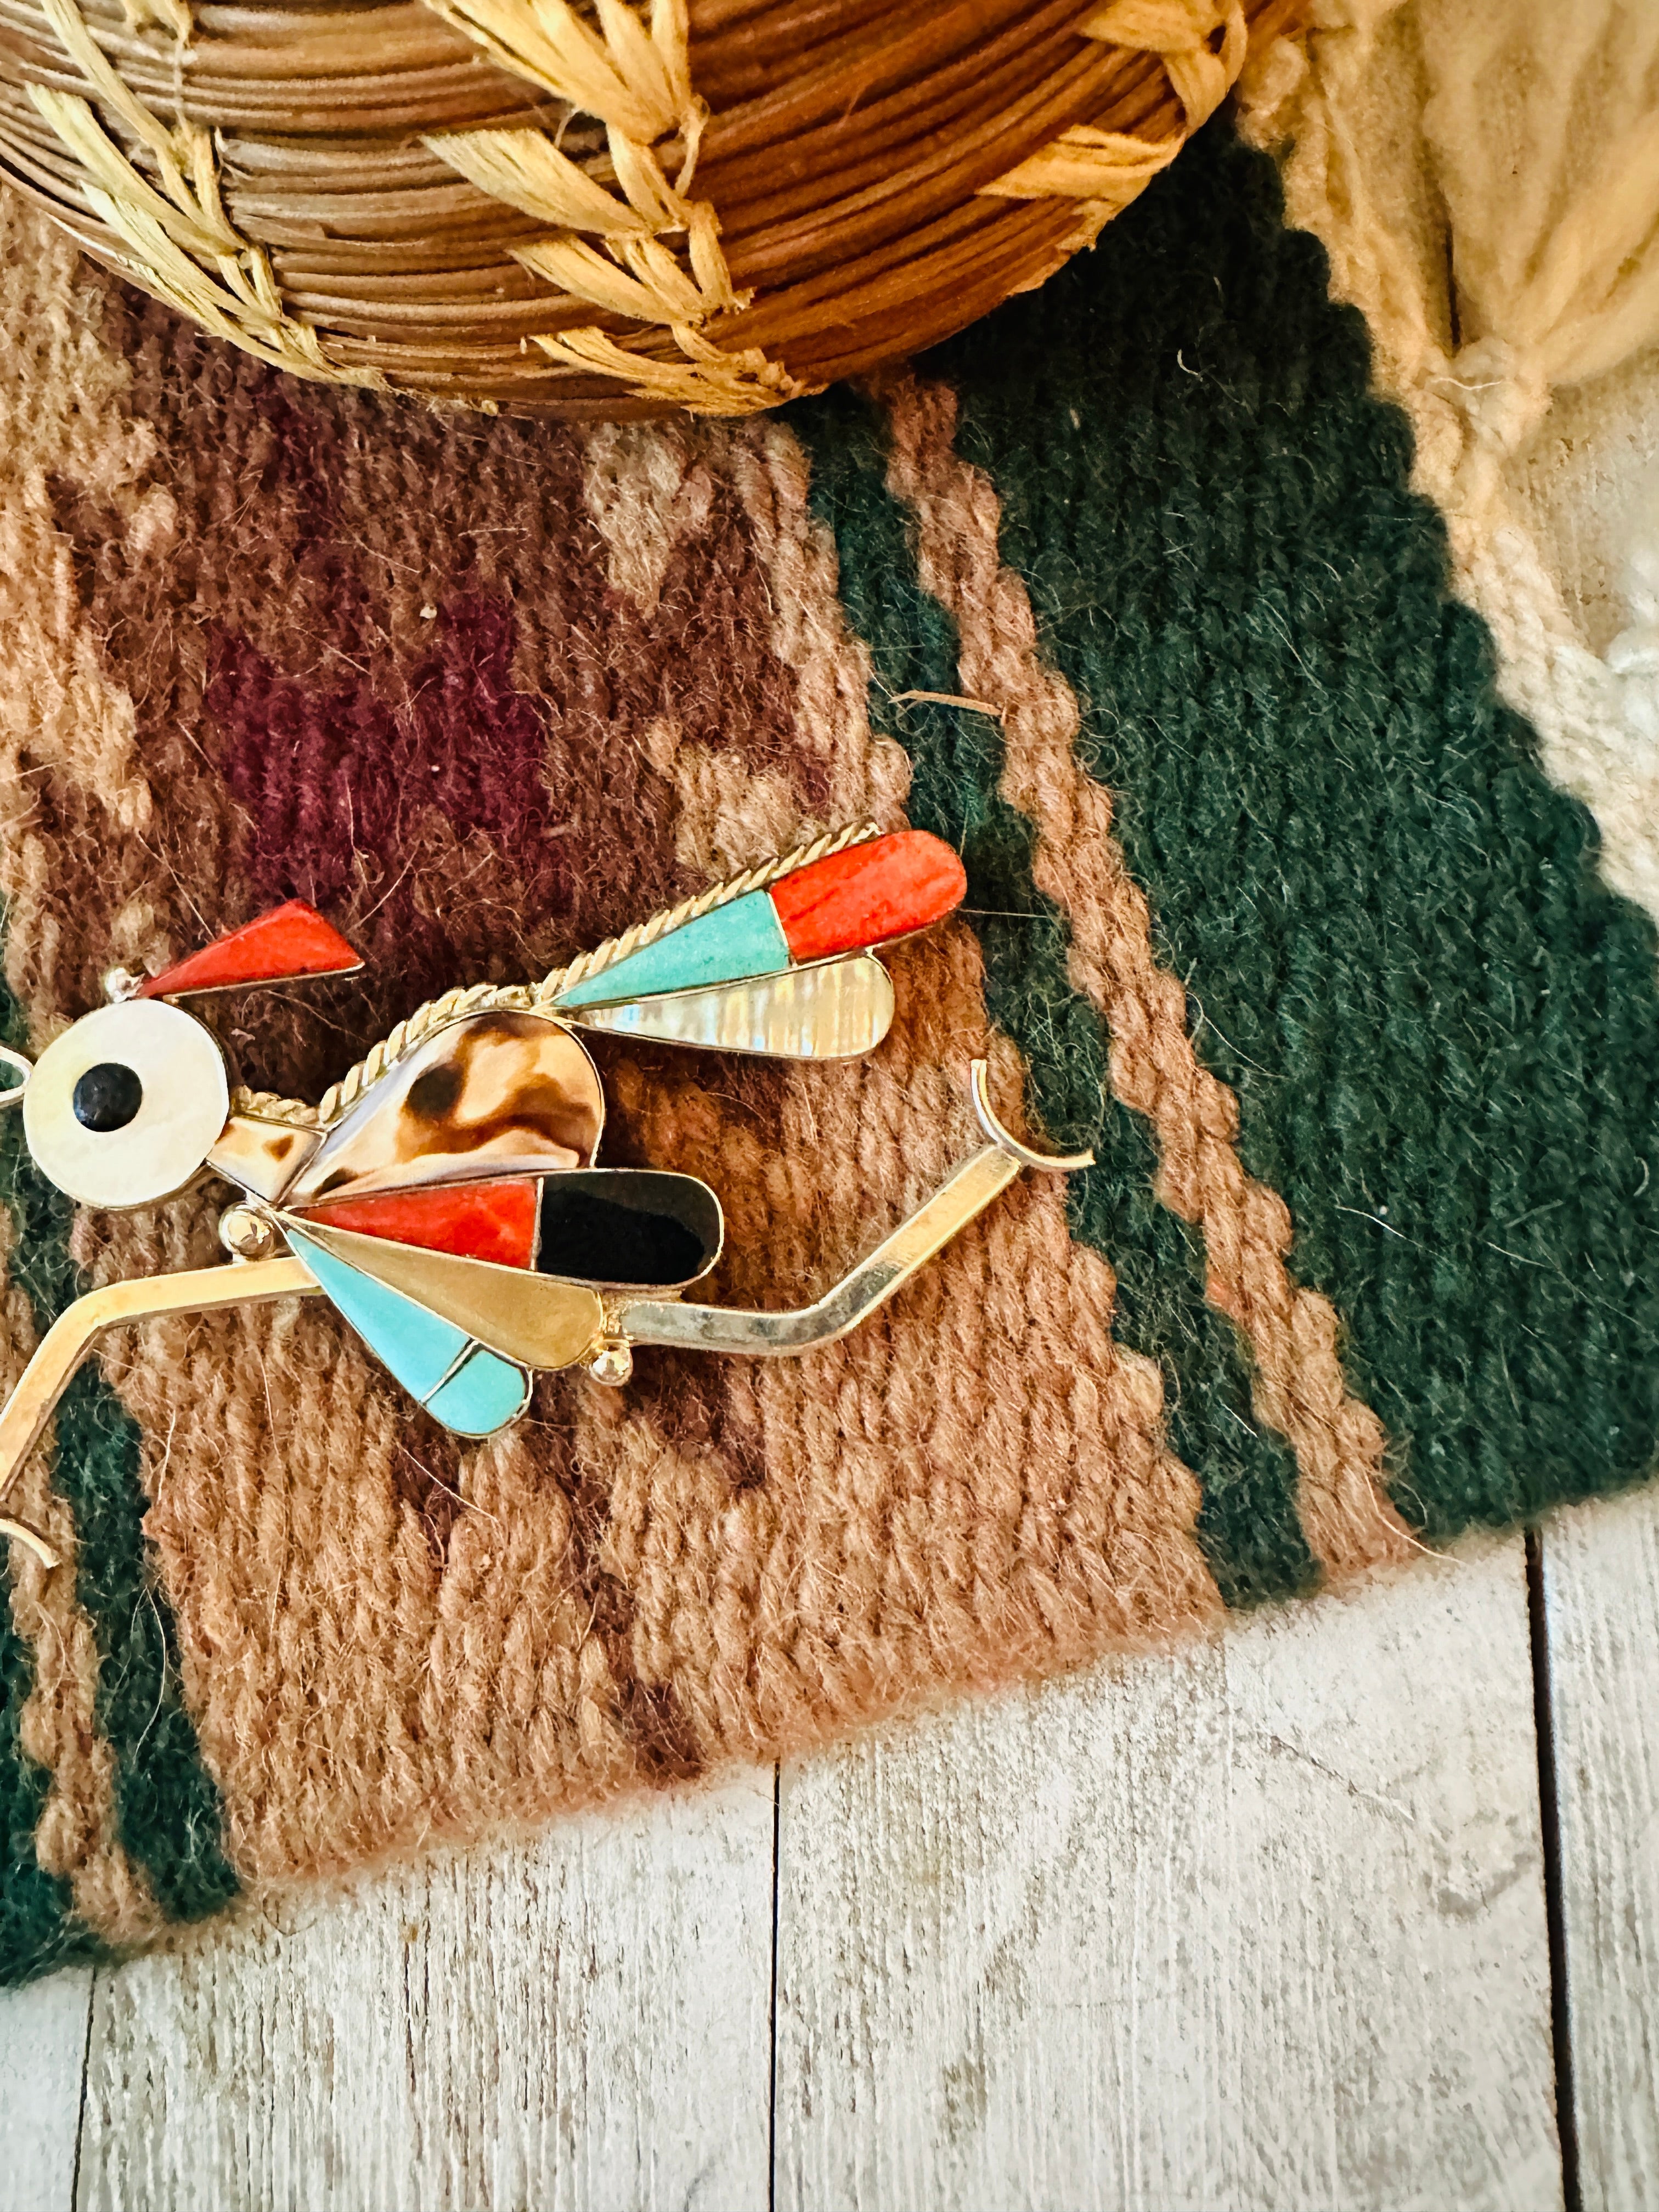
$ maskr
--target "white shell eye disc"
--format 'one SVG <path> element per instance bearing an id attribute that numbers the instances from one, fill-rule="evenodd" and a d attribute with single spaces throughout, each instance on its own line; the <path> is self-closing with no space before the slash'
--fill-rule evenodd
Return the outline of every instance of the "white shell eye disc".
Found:
<path id="1" fill-rule="evenodd" d="M 58 1188 L 82 1204 L 118 1210 L 149 1204 L 179 1190 L 200 1168 L 228 1117 L 228 1085 L 222 1056 L 211 1035 L 195 1018 L 163 1001 L 136 1000 L 109 1006 L 86 1016 L 47 1048 L 30 1076 L 22 1102 L 25 1132 L 33 1159 Z"/>

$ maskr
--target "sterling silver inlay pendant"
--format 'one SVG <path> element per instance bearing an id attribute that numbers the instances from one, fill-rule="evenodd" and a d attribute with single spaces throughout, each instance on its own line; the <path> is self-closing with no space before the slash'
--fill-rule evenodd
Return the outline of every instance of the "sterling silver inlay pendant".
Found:
<path id="1" fill-rule="evenodd" d="M 535 984 L 455 989 L 398 1025 L 315 1107 L 234 1088 L 220 1042 L 179 1000 L 257 984 L 350 972 L 361 964 L 349 945 L 311 907 L 292 901 L 154 978 L 112 975 L 109 1003 L 72 1024 L 33 1064 L 0 1048 L 0 1104 L 21 1104 L 29 1152 L 42 1173 L 80 1205 L 118 1210 L 153 1204 L 211 1173 L 239 1194 L 220 1218 L 227 1265 L 108 1285 L 78 1300 L 51 1328 L 0 1415 L 0 1506 L 76 1367 L 103 1331 L 155 1316 L 309 1294 L 326 1297 L 413 1398 L 458 1434 L 486 1437 L 524 1412 L 535 1372 L 581 1365 L 599 1382 L 626 1383 L 636 1344 L 763 1356 L 810 1351 L 866 1318 L 1027 1167 L 1074 1170 L 1090 1157 L 1048 1158 L 1018 1143 L 992 1112 L 983 1061 L 971 1064 L 970 1091 L 988 1143 L 834 1287 L 806 1308 L 755 1311 L 698 1303 L 684 1294 L 716 1263 L 725 1235 L 718 1195 L 696 1176 L 598 1164 L 605 1110 L 599 1076 L 578 1031 L 804 1060 L 843 1059 L 878 1047 L 893 1018 L 893 983 L 872 950 L 929 927 L 957 908 L 965 885 L 957 854 L 924 832 L 828 836 L 645 921 Z M 0 1531 L 52 1566 L 57 1554 L 36 1529 L 0 1515 Z"/>

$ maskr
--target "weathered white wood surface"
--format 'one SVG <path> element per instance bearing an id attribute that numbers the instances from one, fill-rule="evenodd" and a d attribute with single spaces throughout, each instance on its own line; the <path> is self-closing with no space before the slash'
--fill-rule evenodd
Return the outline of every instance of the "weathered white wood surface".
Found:
<path id="1" fill-rule="evenodd" d="M 1559 1809 L 1561 1889 L 1580 2189 L 1586 2212 L 1638 2212 L 1659 2206 L 1659 1498 L 1652 1491 L 1551 1516 L 1542 1537 L 1551 1705 Z M 1650 351 L 1595 381 L 1559 394 L 1510 481 L 1583 644 L 1600 654 L 1632 620 L 1632 559 L 1659 555 L 1659 352 Z"/>
<path id="2" fill-rule="evenodd" d="M 79 2204 L 83 2212 L 127 2207 L 425 2212 L 477 2206 L 597 2212 L 678 2205 L 755 2212 L 768 2198 L 774 1818 L 769 1771 L 707 1792 L 559 1825 L 535 1844 L 443 1860 L 328 1898 L 289 1901 L 262 1923 L 196 1937 L 170 1952 L 97 1977 L 81 2141 Z"/>
<path id="3" fill-rule="evenodd" d="M 1587 2212 L 1630 2212 L 1659 2205 L 1659 1499 L 1650 1492 L 1577 1509 L 1550 1521 L 1544 1542 L 1550 1689 L 1559 1804 L 1571 2061 L 1582 2199 Z"/>
<path id="4" fill-rule="evenodd" d="M 1394 1584 L 1236 1626 L 1219 1642 L 890 1729 L 783 1777 L 778 1906 L 775 2202 L 788 2208 L 1109 2207 L 1486 2207 L 1544 2212 L 1559 2203 L 1525 1601 L 1518 1540 Z M 372 2207 L 758 2206 L 767 2202 L 773 1890 L 772 1790 L 764 1775 L 705 1796 L 556 1827 L 542 1841 L 379 1880 L 97 1978 L 80 2149 L 79 2205 Z M 26 2190 L 18 2166 L 0 2176 L 0 2205 L 68 2207 L 76 2101 L 60 2078 Z M 0 2019 L 15 2050 L 46 2041 L 40 2025 L 85 1978 L 20 1993 Z"/>
<path id="5" fill-rule="evenodd" d="M 1249 1621 L 1205 1649 L 1098 1671 L 1073 1683 L 888 1734 L 784 1775 L 781 1820 L 777 2204 L 806 2212 L 925 2212 L 1016 2207 L 1470 2208 L 1540 2212 L 1561 2201 L 1553 2099 L 1549 1985 L 1522 1549 L 1518 1539 L 1459 1565 L 1427 1565 L 1407 1583 Z"/>
<path id="6" fill-rule="evenodd" d="M 0 1992 L 0 2206 L 27 2212 L 66 2212 L 71 2203 L 92 1976 L 85 1969 L 66 1972 L 25 1990 Z"/>

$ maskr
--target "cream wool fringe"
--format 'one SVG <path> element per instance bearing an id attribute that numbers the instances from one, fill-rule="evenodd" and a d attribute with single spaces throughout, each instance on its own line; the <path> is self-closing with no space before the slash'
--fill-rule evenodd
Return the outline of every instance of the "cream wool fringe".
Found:
<path id="1" fill-rule="evenodd" d="M 1330 254 L 1334 290 L 1361 308 L 1371 330 L 1378 378 L 1409 410 L 1418 444 L 1415 482 L 1446 514 L 1459 587 L 1494 632 L 1504 696 L 1537 727 L 1548 773 L 1590 806 L 1601 830 L 1605 878 L 1659 918 L 1659 476 L 1650 478 L 1630 552 L 1628 626 L 1603 653 L 1592 649 L 1528 521 L 1524 483 L 1559 393 L 1607 379 L 1659 343 L 1659 6 L 1623 0 L 1326 0 L 1306 40 L 1271 47 L 1240 86 L 1249 134 L 1280 155 L 1290 220 L 1319 235 Z"/>

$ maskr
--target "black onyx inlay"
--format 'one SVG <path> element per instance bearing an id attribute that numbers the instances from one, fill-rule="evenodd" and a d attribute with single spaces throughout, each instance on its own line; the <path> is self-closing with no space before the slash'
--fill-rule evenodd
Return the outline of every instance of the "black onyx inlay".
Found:
<path id="1" fill-rule="evenodd" d="M 71 1100 L 72 1109 L 79 1124 L 95 1133 L 110 1133 L 129 1125 L 137 1115 L 143 1099 L 143 1085 L 137 1072 L 125 1064 L 112 1061 L 98 1063 L 86 1070 L 75 1085 Z"/>
<path id="2" fill-rule="evenodd" d="M 720 1204 L 708 1187 L 693 1177 L 654 1170 L 576 1170 L 547 1176 L 542 1186 L 537 1267 L 548 1274 L 617 1285 L 663 1288 L 687 1284 L 704 1271 L 720 1247 L 722 1231 Z"/>

